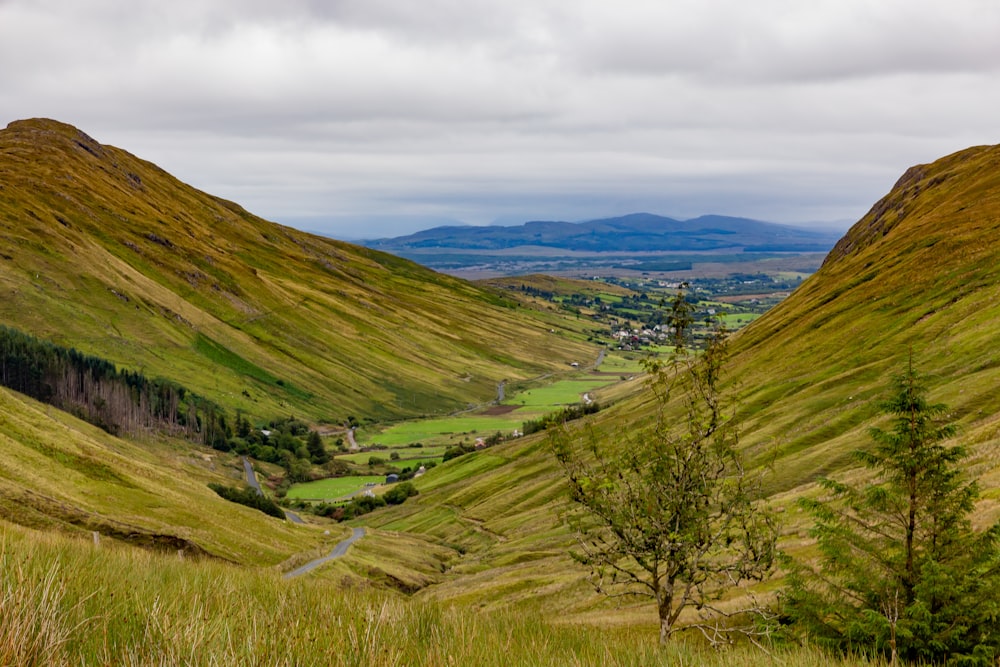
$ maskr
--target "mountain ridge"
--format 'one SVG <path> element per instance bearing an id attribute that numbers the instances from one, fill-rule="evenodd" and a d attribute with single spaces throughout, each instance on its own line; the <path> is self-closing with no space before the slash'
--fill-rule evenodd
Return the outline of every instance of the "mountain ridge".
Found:
<path id="1" fill-rule="evenodd" d="M 491 400 L 499 380 L 550 373 L 569 359 L 597 355 L 591 346 L 562 335 L 558 328 L 513 309 L 495 293 L 372 249 L 312 235 L 258 218 L 240 206 L 186 185 L 152 163 L 97 141 L 73 126 L 47 119 L 15 120 L 0 132 L 0 284 L 7 296 L 0 304 L 0 320 L 22 330 L 153 375 L 177 379 L 201 395 L 219 395 L 220 403 L 259 417 L 293 411 L 318 420 L 344 420 L 347 415 L 395 417 L 459 408 Z"/>
<path id="2" fill-rule="evenodd" d="M 644 251 L 717 251 L 740 248 L 749 251 L 827 251 L 841 235 L 823 230 L 816 230 L 737 217 L 709 215 L 683 220 L 647 213 L 633 213 L 622 216 L 577 222 L 535 220 L 512 226 L 441 226 L 400 237 L 364 241 L 365 246 L 393 251 L 439 248 L 459 248 L 469 250 L 499 250 L 531 245 L 575 251 L 639 252 Z"/>

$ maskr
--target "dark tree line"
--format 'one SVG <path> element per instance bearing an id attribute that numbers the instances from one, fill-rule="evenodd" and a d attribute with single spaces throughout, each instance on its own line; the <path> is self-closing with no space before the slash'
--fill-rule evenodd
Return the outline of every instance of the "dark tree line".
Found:
<path id="1" fill-rule="evenodd" d="M 51 343 L 8 327 L 0 326 L 0 385 L 21 393 L 75 415 L 115 435 L 133 435 L 145 430 L 165 430 L 213 445 L 228 432 L 224 411 L 210 402 L 186 391 L 184 387 L 165 379 L 151 379 L 138 372 L 119 369 L 110 361 Z"/>

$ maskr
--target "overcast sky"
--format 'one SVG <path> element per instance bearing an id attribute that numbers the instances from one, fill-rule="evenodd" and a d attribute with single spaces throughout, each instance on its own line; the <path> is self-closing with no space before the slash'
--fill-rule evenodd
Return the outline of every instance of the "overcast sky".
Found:
<path id="1" fill-rule="evenodd" d="M 544 219 L 578 220 L 643 211 L 684 218 L 715 212 L 781 222 L 854 221 L 888 190 L 904 169 L 972 145 L 1000 143 L 1000 3 L 995 0 L 245 0 L 0 0 L 0 128 L 11 120 L 42 116 L 74 124 L 98 140 L 149 159 L 199 189 L 231 199 L 265 218 L 350 239 L 401 234 L 450 220 L 476 224 Z"/>

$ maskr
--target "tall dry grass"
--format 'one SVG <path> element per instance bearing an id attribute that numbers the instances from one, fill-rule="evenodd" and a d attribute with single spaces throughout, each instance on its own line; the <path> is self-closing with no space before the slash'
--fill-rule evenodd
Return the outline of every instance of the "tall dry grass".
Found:
<path id="1" fill-rule="evenodd" d="M 51 665 L 65 662 L 65 646 L 75 630 L 65 623 L 61 610 L 64 604 L 65 589 L 57 564 L 41 570 L 31 567 L 4 548 L 0 554 L 0 570 L 3 574 L 0 584 L 0 665 Z"/>
<path id="2" fill-rule="evenodd" d="M 285 582 L 276 571 L 246 569 L 219 563 L 186 561 L 108 543 L 95 547 L 88 542 L 10 527 L 0 527 L 0 592 L 0 665 L 222 665 L 402 667 L 460 666 L 509 667 L 515 665 L 560 666 L 707 665 L 711 667 L 745 667 L 767 665 L 802 667 L 820 664 L 869 665 L 868 661 L 837 661 L 810 648 L 779 651 L 771 657 L 753 648 L 714 653 L 681 644 L 663 650 L 656 645 L 655 628 L 611 629 L 550 624 L 544 617 L 514 612 L 483 613 L 464 606 L 446 606 L 363 588 L 346 590 L 307 578 Z"/>

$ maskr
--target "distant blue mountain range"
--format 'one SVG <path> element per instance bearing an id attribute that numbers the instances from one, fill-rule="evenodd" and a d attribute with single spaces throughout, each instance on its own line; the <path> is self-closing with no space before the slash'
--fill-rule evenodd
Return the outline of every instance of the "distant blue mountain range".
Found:
<path id="1" fill-rule="evenodd" d="M 747 252 L 826 252 L 840 239 L 840 233 L 735 217 L 707 215 L 687 220 L 679 220 L 647 213 L 637 213 L 619 217 L 593 220 L 584 222 L 533 221 L 513 226 L 442 226 L 395 238 L 361 241 L 366 246 L 394 253 L 435 249 L 498 250 L 530 246 L 576 251 L 623 252 L 679 252 L 740 250 Z"/>

